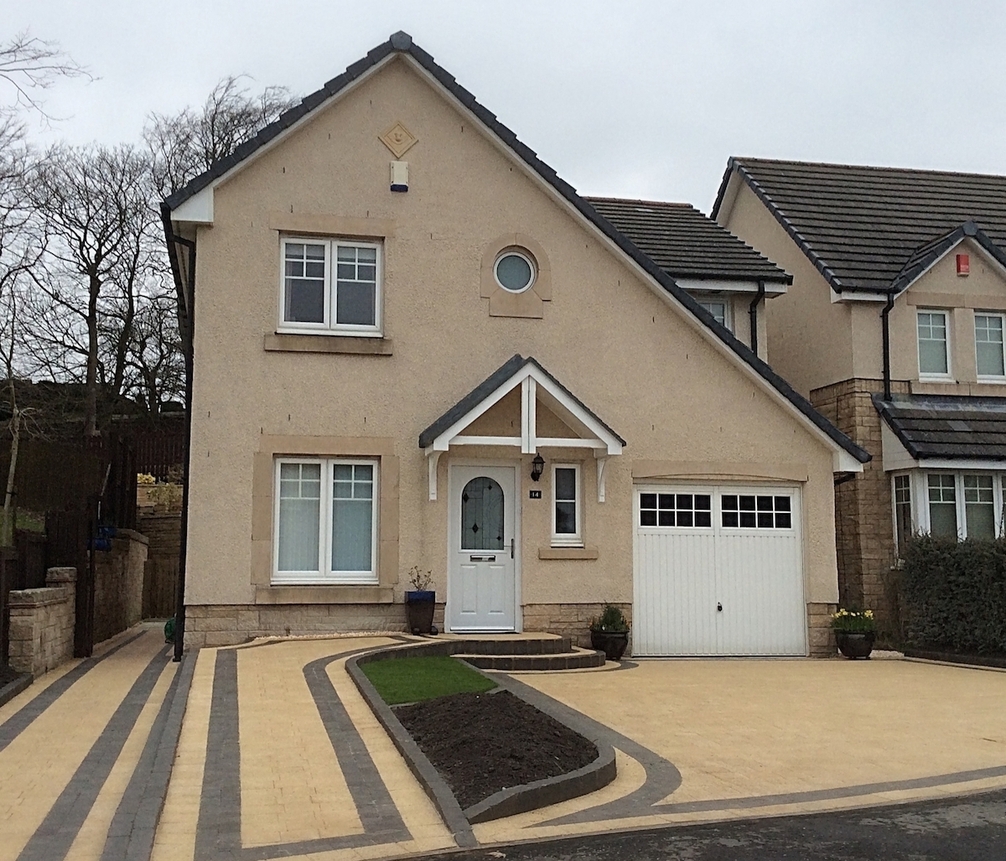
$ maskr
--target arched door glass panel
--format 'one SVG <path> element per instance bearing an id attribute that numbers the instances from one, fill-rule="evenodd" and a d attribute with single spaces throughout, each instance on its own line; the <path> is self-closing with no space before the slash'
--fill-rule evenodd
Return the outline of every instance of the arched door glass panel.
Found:
<path id="1" fill-rule="evenodd" d="M 504 549 L 504 495 L 501 486 L 493 479 L 482 476 L 473 479 L 466 484 L 461 496 L 461 547 L 462 551 L 500 550 Z"/>

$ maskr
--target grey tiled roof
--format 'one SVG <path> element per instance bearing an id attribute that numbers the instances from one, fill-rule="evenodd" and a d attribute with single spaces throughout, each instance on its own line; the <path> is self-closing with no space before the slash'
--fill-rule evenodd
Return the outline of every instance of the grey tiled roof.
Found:
<path id="1" fill-rule="evenodd" d="M 481 104 L 405 32 L 399 31 L 336 77 L 264 128 L 255 136 L 164 201 L 161 208 L 169 254 L 173 255 L 171 212 L 266 145 L 392 54 L 407 55 L 418 64 L 480 122 L 573 208 L 591 223 L 663 289 L 699 320 L 739 358 L 827 437 L 861 463 L 871 461 L 871 455 L 834 426 L 785 380 L 722 325 L 654 261 L 606 219 L 568 183 L 562 179 L 493 114 Z M 177 261 L 172 255 L 172 268 L 178 281 Z"/>
<path id="2" fill-rule="evenodd" d="M 956 396 L 923 396 L 895 395 L 891 401 L 884 401 L 881 395 L 874 394 L 872 399 L 882 417 L 914 459 L 955 459 L 1006 460 L 1006 398 L 987 398 Z"/>
<path id="3" fill-rule="evenodd" d="M 731 157 L 713 209 L 714 219 L 719 211 L 731 173 L 735 170 L 759 197 L 837 292 L 852 290 L 879 292 L 898 291 L 896 280 L 919 250 L 971 222 L 999 249 L 1006 248 L 1006 177 L 934 171 L 782 161 Z"/>
<path id="4" fill-rule="evenodd" d="M 785 284 L 792 284 L 792 276 L 711 219 L 689 204 L 623 199 L 586 197 L 594 208 L 672 277 L 746 281 L 763 281 Z"/>

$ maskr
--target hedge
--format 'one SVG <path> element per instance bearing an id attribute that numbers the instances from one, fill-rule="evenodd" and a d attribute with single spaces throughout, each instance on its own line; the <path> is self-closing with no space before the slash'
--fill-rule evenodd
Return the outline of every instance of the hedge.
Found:
<path id="1" fill-rule="evenodd" d="M 1006 538 L 988 541 L 942 539 L 920 534 L 909 541 L 904 553 L 900 581 L 901 611 L 905 644 L 910 647 L 934 649 L 967 654 L 1006 654 Z"/>

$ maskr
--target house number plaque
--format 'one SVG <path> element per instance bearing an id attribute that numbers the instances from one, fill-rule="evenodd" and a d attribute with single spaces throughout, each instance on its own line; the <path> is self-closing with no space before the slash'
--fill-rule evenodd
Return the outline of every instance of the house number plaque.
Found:
<path id="1" fill-rule="evenodd" d="M 538 499 L 542 498 L 542 491 L 539 489 L 531 489 L 529 492 L 529 499 Z"/>

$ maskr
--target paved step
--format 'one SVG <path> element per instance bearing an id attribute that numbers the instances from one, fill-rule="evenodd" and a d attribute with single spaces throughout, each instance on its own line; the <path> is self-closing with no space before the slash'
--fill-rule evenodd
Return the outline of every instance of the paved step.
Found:
<path id="1" fill-rule="evenodd" d="M 519 656 L 568 654 L 574 651 L 571 638 L 554 636 L 535 637 L 499 635 L 500 636 L 481 636 L 477 638 L 458 637 L 463 643 L 462 650 L 467 655 L 498 655 Z"/>
<path id="2" fill-rule="evenodd" d="M 457 652 L 454 656 L 480 669 L 509 671 L 552 670 L 583 669 L 603 666 L 605 662 L 604 652 L 574 648 L 565 652 L 538 654 L 473 654 L 466 652 Z"/>

